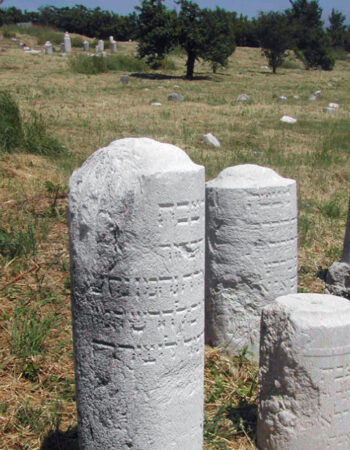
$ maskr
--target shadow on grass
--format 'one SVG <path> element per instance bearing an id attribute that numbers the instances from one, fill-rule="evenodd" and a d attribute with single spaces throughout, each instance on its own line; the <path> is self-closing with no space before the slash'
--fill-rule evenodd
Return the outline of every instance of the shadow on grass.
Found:
<path id="1" fill-rule="evenodd" d="M 194 81 L 205 80 L 209 80 L 213 79 L 209 76 L 205 76 L 199 75 L 195 76 L 191 79 L 188 79 L 184 76 L 167 75 L 163 74 L 153 73 L 133 73 L 129 76 L 136 78 L 154 80 L 179 80 Z"/>
<path id="2" fill-rule="evenodd" d="M 255 441 L 256 437 L 257 417 L 257 405 L 253 404 L 244 404 L 237 407 L 233 407 L 228 409 L 226 413 L 226 417 L 233 422 L 237 430 L 242 430 L 242 434 L 247 434 L 252 441 Z"/>
<path id="3" fill-rule="evenodd" d="M 77 427 L 69 429 L 66 432 L 58 431 L 51 432 L 48 436 L 46 436 L 39 450 L 79 450 L 78 441 Z"/>

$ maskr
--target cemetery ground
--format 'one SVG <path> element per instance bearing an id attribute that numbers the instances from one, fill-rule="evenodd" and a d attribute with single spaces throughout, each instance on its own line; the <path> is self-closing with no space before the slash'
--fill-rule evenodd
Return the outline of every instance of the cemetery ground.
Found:
<path id="1" fill-rule="evenodd" d="M 67 153 L 45 156 L 19 148 L 15 153 L 0 152 L 0 250 L 1 272 L 0 297 L 0 449 L 76 448 L 74 381 L 69 288 L 69 262 L 66 213 L 68 179 L 73 169 L 77 167 L 94 151 L 117 139 L 133 136 L 145 136 L 181 147 L 197 163 L 205 165 L 207 179 L 214 178 L 223 168 L 242 163 L 252 163 L 273 168 L 282 176 L 296 179 L 298 188 L 299 268 L 299 292 L 324 292 L 324 270 L 341 257 L 350 181 L 350 90 L 350 59 L 337 61 L 334 71 L 307 71 L 291 56 L 276 75 L 272 75 L 258 49 L 238 48 L 230 59 L 229 67 L 214 75 L 207 64 L 196 63 L 194 81 L 183 79 L 185 56 L 177 52 L 169 56 L 167 65 L 158 71 L 114 70 L 93 75 L 72 72 L 70 61 L 81 50 L 73 49 L 73 54 L 62 57 L 58 52 L 51 56 L 25 54 L 18 42 L 1 36 L 0 71 L 1 89 L 10 93 L 19 105 L 23 122 L 32 120 L 34 111 L 49 135 L 63 144 Z M 247 359 L 243 348 L 233 357 L 226 356 L 217 349 L 207 348 L 205 368 L 205 448 L 238 449 L 255 448 L 255 410 L 257 390 L 257 367 Z M 118 43 L 118 56 L 127 54 L 132 61 L 136 43 Z M 211 133 L 219 139 L 221 147 L 211 147 L 202 140 L 205 133 Z M 34 36 L 15 36 L 33 48 L 40 48 Z M 168 102 L 167 97 L 172 91 L 184 95 L 184 102 Z M 322 111 L 331 101 L 340 105 L 334 116 Z M 280 119 L 284 114 L 298 119 L 296 124 L 281 123 Z M 243 93 L 250 95 L 250 102 L 236 102 L 237 96 Z M 309 95 L 320 88 L 322 97 L 309 101 Z M 118 79 L 125 74 L 130 74 L 130 82 L 124 86 Z M 278 96 L 287 96 L 287 103 L 277 102 Z"/>

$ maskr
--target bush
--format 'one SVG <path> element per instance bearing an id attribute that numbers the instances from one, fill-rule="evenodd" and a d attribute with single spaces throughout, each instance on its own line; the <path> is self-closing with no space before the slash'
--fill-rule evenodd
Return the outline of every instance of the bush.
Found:
<path id="1" fill-rule="evenodd" d="M 9 152 L 14 150 L 21 143 L 23 134 L 20 114 L 18 106 L 16 102 L 9 92 L 5 91 L 0 91 L 0 112 L 1 110 L 0 119 L 0 152 L 5 151 Z"/>
<path id="2" fill-rule="evenodd" d="M 41 115 L 32 111 L 30 120 L 23 124 L 24 134 L 24 147 L 29 153 L 56 157 L 66 153 L 66 148 L 55 138 L 47 134 L 47 125 Z"/>
<path id="3" fill-rule="evenodd" d="M 77 36 L 73 36 L 75 37 L 71 37 L 71 46 L 77 48 L 82 48 L 83 46 L 84 41 L 81 37 Z"/>
<path id="4" fill-rule="evenodd" d="M 132 56 L 126 55 L 120 55 L 116 56 L 108 56 L 105 58 L 108 69 L 114 71 L 138 71 L 138 72 L 147 70 L 147 66 L 145 62 Z"/>
<path id="5" fill-rule="evenodd" d="M 14 38 L 16 37 L 16 33 L 13 29 L 13 27 L 8 27 L 4 26 L 3 28 L 2 26 L 2 33 L 4 38 Z"/>
<path id="6" fill-rule="evenodd" d="M 96 75 L 94 74 L 104 73 L 108 71 L 107 63 L 105 58 L 101 56 L 89 56 L 85 54 L 80 54 L 78 55 L 74 55 L 69 61 L 70 67 L 73 72 L 90 75 Z"/>

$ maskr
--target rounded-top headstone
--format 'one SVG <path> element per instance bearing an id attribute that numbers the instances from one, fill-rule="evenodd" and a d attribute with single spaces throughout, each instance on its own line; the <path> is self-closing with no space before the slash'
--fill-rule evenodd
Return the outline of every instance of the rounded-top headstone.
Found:
<path id="1" fill-rule="evenodd" d="M 184 101 L 184 96 L 182 94 L 176 93 L 172 93 L 168 95 L 168 100 L 171 101 L 180 102 Z"/>
<path id="2" fill-rule="evenodd" d="M 333 448 L 345 450 L 349 448 L 350 430 L 350 309 L 350 302 L 343 298 L 330 295 L 314 294 L 294 294 L 278 298 L 275 302 L 263 309 L 261 322 L 260 385 L 258 423 L 258 448 L 275 450 L 294 449 L 314 449 Z"/>
<path id="3" fill-rule="evenodd" d="M 69 183 L 69 219 L 72 293 L 72 308 L 79 438 L 81 448 L 95 450 L 135 448 L 140 449 L 202 449 L 204 330 L 204 168 L 193 163 L 184 151 L 177 147 L 145 138 L 130 138 L 112 142 L 108 147 L 96 151 L 72 176 Z"/>
<path id="4" fill-rule="evenodd" d="M 235 353 L 247 346 L 254 358 L 258 360 L 260 319 L 261 309 L 281 295 L 297 291 L 297 229 L 296 184 L 294 180 L 283 178 L 270 168 L 248 164 L 228 168 L 222 171 L 217 178 L 206 183 L 206 233 L 207 245 L 206 268 L 206 344 L 220 347 Z"/>

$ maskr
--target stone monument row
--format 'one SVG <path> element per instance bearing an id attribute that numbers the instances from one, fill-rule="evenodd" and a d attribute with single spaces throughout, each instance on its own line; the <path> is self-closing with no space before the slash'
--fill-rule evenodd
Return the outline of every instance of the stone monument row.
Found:
<path id="1" fill-rule="evenodd" d="M 297 212 L 296 181 L 283 178 L 271 169 L 248 164 L 228 168 L 222 171 L 217 178 L 208 182 L 206 186 L 206 311 L 205 319 L 206 343 L 236 353 L 246 346 L 253 354 L 253 358 L 257 360 L 259 352 L 260 319 L 261 309 L 281 295 L 297 292 Z"/>
<path id="2" fill-rule="evenodd" d="M 118 140 L 92 154 L 82 166 L 72 174 L 69 185 L 69 223 L 72 295 L 72 309 L 79 443 L 81 449 L 99 450 L 132 448 L 146 450 L 184 449 L 189 450 L 201 450 L 203 441 L 204 314 L 204 168 L 193 163 L 185 152 L 170 144 L 163 144 L 147 138 Z"/>

